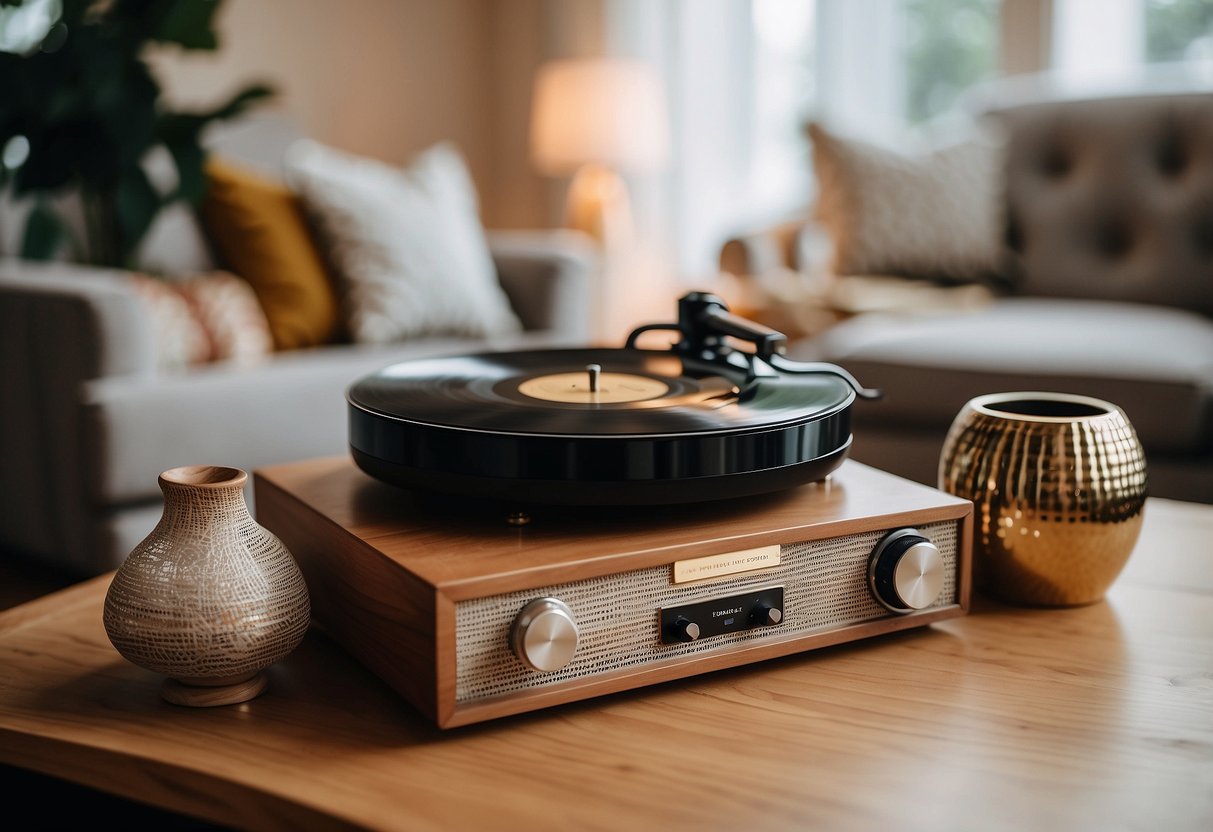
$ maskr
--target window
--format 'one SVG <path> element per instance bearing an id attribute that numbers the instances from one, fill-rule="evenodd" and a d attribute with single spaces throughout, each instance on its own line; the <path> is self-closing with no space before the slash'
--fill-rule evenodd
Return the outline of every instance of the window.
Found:
<path id="1" fill-rule="evenodd" d="M 902 10 L 905 21 L 904 61 L 906 90 L 905 116 L 908 123 L 917 124 L 946 112 L 956 105 L 962 94 L 975 84 L 993 77 L 997 73 L 998 41 L 998 0 L 906 0 Z"/>
<path id="2" fill-rule="evenodd" d="M 846 131 L 875 138 L 903 131 L 907 125 L 919 125 L 953 110 L 966 89 L 997 74 L 999 0 L 818 0 L 817 54 L 818 90 L 815 112 L 822 118 Z"/>
<path id="3" fill-rule="evenodd" d="M 1155 79 L 1144 68 L 1162 63 L 1161 83 L 1213 81 L 1213 0 L 1056 0 L 1032 3 L 1025 0 L 680 0 L 672 5 L 650 4 L 644 8 L 672 9 L 675 124 L 680 136 L 674 185 L 680 262 L 691 273 L 710 268 L 722 240 L 730 234 L 802 210 L 811 201 L 813 187 L 803 123 L 815 117 L 846 133 L 880 143 L 903 144 L 909 128 L 933 126 L 961 112 L 969 89 L 998 77 L 1006 64 L 1026 73 L 1050 70 L 1045 88 L 1063 95 L 1148 87 Z"/>
<path id="4" fill-rule="evenodd" d="M 758 226 L 805 209 L 813 189 L 804 125 L 811 118 L 820 118 L 848 133 L 879 139 L 902 135 L 908 125 L 924 123 L 954 108 L 965 89 L 997 72 L 999 0 L 682 0 L 673 6 L 671 72 L 678 173 L 673 184 L 680 261 L 685 272 L 698 273 L 710 268 L 723 238 L 748 226 Z"/>
<path id="5" fill-rule="evenodd" d="M 1165 81 L 1188 75 L 1213 61 L 1213 0 L 1055 0 L 1053 66 L 1064 85 L 1081 90 L 1083 85 L 1115 87 L 1160 77 Z M 1149 69 L 1152 64 L 1169 64 L 1178 71 L 1169 76 Z"/>
<path id="6" fill-rule="evenodd" d="M 754 36 L 753 72 L 753 108 L 754 134 L 751 170 L 752 200 L 779 208 L 796 206 L 808 189 L 803 136 L 804 121 L 815 97 L 814 61 L 816 26 L 814 0 L 753 0 L 751 11 Z"/>
<path id="7" fill-rule="evenodd" d="M 1198 61 L 1213 61 L 1213 2 L 1209 0 L 1145 0 L 1145 59 L 1150 62 Z"/>

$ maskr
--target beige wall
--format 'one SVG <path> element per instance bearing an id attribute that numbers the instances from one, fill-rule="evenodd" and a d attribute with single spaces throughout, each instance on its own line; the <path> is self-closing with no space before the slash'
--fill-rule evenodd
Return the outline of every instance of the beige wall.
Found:
<path id="1" fill-rule="evenodd" d="M 188 53 L 168 48 L 149 55 L 171 101 L 180 106 L 208 106 L 251 81 L 268 81 L 280 92 L 271 107 L 288 113 L 310 137 L 335 146 L 400 164 L 432 142 L 453 140 L 465 154 L 479 189 L 485 223 L 491 227 L 541 227 L 560 224 L 565 183 L 539 177 L 530 164 L 527 145 L 531 88 L 537 67 L 547 58 L 599 53 L 603 50 L 606 0 L 344 0 L 225 0 L 216 23 L 221 41 L 218 53 Z"/>
<path id="2" fill-rule="evenodd" d="M 482 210 L 489 225 L 499 227 L 543 227 L 559 219 L 559 213 L 553 212 L 551 195 L 553 184 L 537 175 L 529 160 L 528 132 L 533 79 L 546 51 L 542 0 L 513 0 L 498 2 L 489 1 L 493 11 L 491 27 L 489 106 L 491 124 L 489 149 L 491 176 L 482 201 Z"/>
<path id="3" fill-rule="evenodd" d="M 461 147 L 481 191 L 489 224 L 543 224 L 543 214 L 527 208 L 512 213 L 511 200 L 500 195 L 497 180 L 512 189 L 537 188 L 535 175 L 518 167 L 525 156 L 525 109 L 529 100 L 530 51 L 525 15 L 516 23 L 505 8 L 516 4 L 489 0 L 355 0 L 226 0 L 217 17 L 221 48 L 213 54 L 164 50 L 152 56 L 170 99 L 177 104 L 203 106 L 220 100 L 245 83 L 258 80 L 270 82 L 280 93 L 271 107 L 288 112 L 311 138 L 398 164 L 435 141 L 449 139 Z M 503 54 L 497 49 L 493 31 L 499 24 L 511 32 Z M 522 0 L 520 10 L 538 15 L 537 0 Z M 502 120 L 509 135 L 498 141 L 495 120 Z M 501 79 L 509 103 L 501 103 L 495 88 Z"/>

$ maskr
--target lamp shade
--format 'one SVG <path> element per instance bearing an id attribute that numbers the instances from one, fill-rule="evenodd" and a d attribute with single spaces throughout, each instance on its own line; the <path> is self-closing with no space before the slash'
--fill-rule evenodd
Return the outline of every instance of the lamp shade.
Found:
<path id="1" fill-rule="evenodd" d="M 641 62 L 621 59 L 577 59 L 551 62 L 542 66 L 536 78 L 531 123 L 531 153 L 533 162 L 540 171 L 549 175 L 565 175 L 590 162 L 619 170 L 653 170 L 665 163 L 669 152 L 669 137 L 665 102 L 660 80 L 652 67 Z"/>

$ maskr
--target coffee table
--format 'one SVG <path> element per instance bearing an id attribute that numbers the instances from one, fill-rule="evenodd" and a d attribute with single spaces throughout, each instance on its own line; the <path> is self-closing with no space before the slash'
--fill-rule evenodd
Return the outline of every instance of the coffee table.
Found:
<path id="1" fill-rule="evenodd" d="M 270 670 L 271 690 L 254 702 L 218 709 L 181 709 L 159 700 L 160 679 L 121 660 L 105 638 L 100 615 L 107 575 L 0 614 L 0 761 L 211 821 L 251 828 L 727 828 L 932 829 L 1213 828 L 1213 507 L 1150 499 L 1142 539 L 1106 602 L 1076 609 L 1022 610 L 978 598 L 972 615 L 907 632 L 441 733 L 327 639 L 313 632 L 295 654 Z"/>

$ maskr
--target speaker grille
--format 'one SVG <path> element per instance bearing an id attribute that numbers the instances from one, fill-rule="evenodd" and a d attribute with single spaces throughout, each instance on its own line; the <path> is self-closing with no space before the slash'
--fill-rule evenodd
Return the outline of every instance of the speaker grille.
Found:
<path id="1" fill-rule="evenodd" d="M 729 651 L 738 643 L 810 633 L 894 616 L 873 598 L 867 584 L 868 560 L 877 543 L 891 528 L 836 538 L 782 545 L 780 565 L 760 571 L 681 585 L 672 584 L 670 565 L 459 602 L 456 608 L 456 701 L 463 704 L 521 690 L 542 687 L 689 654 Z M 686 644 L 664 645 L 659 642 L 658 609 L 779 585 L 784 586 L 784 619 L 780 625 L 737 632 Z M 572 609 L 581 635 L 574 661 L 558 672 L 540 673 L 530 670 L 514 654 L 507 643 L 515 615 L 527 602 L 542 596 L 558 597 Z M 939 548 L 945 567 L 945 584 L 933 608 L 957 604 L 957 570 L 958 520 L 916 527 Z"/>

